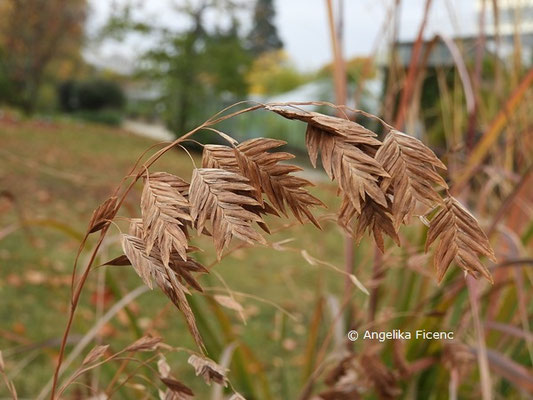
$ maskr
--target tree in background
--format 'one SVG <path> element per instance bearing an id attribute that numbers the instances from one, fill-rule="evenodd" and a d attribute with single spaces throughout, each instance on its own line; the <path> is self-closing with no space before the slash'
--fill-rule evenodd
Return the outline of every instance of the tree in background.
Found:
<path id="1" fill-rule="evenodd" d="M 249 45 L 253 54 L 257 56 L 266 52 L 282 49 L 284 45 L 278 35 L 276 27 L 273 22 L 275 15 L 274 5 L 272 0 L 257 0 L 255 6 L 253 18 L 253 27 L 248 36 Z"/>
<path id="2" fill-rule="evenodd" d="M 372 62 L 372 59 L 368 57 L 358 57 L 360 56 L 349 59 L 345 62 L 347 81 L 351 83 L 359 84 L 363 81 L 374 78 L 376 76 L 377 72 L 376 68 Z M 319 78 L 326 78 L 332 76 L 333 65 L 332 63 L 328 63 L 319 70 L 317 74 Z"/>
<path id="3" fill-rule="evenodd" d="M 289 58 L 285 51 L 281 50 L 266 52 L 260 55 L 255 59 L 249 72 L 246 77 L 250 90 L 250 94 L 261 95 L 270 95 L 289 91 L 307 82 L 312 79 L 312 75 L 300 73 L 295 66 L 291 63 Z"/>
<path id="4" fill-rule="evenodd" d="M 58 100 L 61 110 L 67 112 L 73 112 L 81 110 L 98 111 L 105 109 L 114 109 L 119 110 L 124 106 L 125 100 L 125 96 L 119 84 L 114 80 L 99 78 L 94 78 L 82 81 L 68 80 L 61 83 L 58 87 Z"/>
<path id="5" fill-rule="evenodd" d="M 27 112 L 33 112 L 37 103 L 39 92 L 45 79 L 48 67 L 55 61 L 73 56 L 79 57 L 84 36 L 84 26 L 87 8 L 87 0 L 5 0 L 0 3 L 0 12 L 2 19 L 0 26 L 0 75 L 3 71 L 1 96 L 3 100 L 20 107 Z"/>
<path id="6" fill-rule="evenodd" d="M 153 82 L 159 82 L 162 92 L 162 101 L 164 105 L 163 116 L 168 126 L 174 131 L 181 134 L 205 119 L 223 104 L 231 103 L 246 95 L 248 89 L 245 77 L 251 63 L 251 58 L 244 45 L 244 40 L 239 36 L 238 22 L 234 15 L 233 3 L 228 1 L 216 4 L 206 1 L 194 6 L 189 4 L 179 10 L 189 16 L 192 22 L 191 27 L 183 32 L 163 32 L 163 38 L 158 47 L 148 53 L 144 58 L 141 75 Z M 230 21 L 228 26 L 207 27 L 204 21 L 205 15 L 208 11 L 212 11 L 215 7 Z"/>

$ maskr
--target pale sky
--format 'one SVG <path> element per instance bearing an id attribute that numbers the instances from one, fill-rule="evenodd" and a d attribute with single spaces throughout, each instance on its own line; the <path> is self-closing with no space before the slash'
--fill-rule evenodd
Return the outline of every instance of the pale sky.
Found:
<path id="1" fill-rule="evenodd" d="M 276 14 L 275 22 L 280 36 L 290 57 L 299 69 L 308 71 L 316 69 L 330 61 L 332 57 L 327 21 L 326 0 L 275 0 Z M 344 58 L 370 54 L 376 43 L 384 45 L 383 31 L 386 21 L 390 20 L 389 11 L 393 0 L 344 0 Z M 476 0 L 434 0 L 431 10 L 426 32 L 427 38 L 438 32 L 452 36 L 456 35 L 475 34 L 478 28 L 475 6 Z M 157 24 L 178 30 L 187 27 L 187 20 L 174 10 L 172 4 L 179 4 L 180 0 L 154 0 L 146 1 L 134 0 L 141 6 L 139 14 L 142 18 Z M 117 55 L 124 60 L 133 60 L 154 43 L 148 37 L 130 36 L 120 43 L 109 42 L 88 51 L 89 58 L 95 60 L 104 60 L 113 58 Z M 425 0 L 401 0 L 400 39 L 410 40 L 415 38 L 422 17 Z M 106 20 L 114 4 L 122 4 L 128 0 L 90 0 L 92 10 L 89 22 L 90 30 L 94 30 Z M 249 28 L 249 18 L 243 17 L 243 29 Z M 217 20 L 218 15 L 209 15 L 207 19 Z M 250 8 L 255 3 L 250 0 Z"/>

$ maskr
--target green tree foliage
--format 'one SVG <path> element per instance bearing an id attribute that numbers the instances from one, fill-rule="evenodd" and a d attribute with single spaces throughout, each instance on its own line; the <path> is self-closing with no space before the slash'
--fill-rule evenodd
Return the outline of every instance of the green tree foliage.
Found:
<path id="1" fill-rule="evenodd" d="M 70 112 L 82 110 L 95 111 L 106 109 L 121 109 L 124 105 L 125 101 L 125 97 L 121 88 L 116 82 L 109 80 L 98 78 L 85 81 L 80 81 L 68 80 L 62 83 L 58 89 L 58 95 L 60 106 L 63 111 Z"/>
<path id="2" fill-rule="evenodd" d="M 251 51 L 256 55 L 275 50 L 279 50 L 284 46 L 279 36 L 274 22 L 275 12 L 273 2 L 272 0 L 257 0 L 255 6 L 253 20 L 253 26 L 252 30 L 249 34 L 248 39 Z"/>
<path id="3" fill-rule="evenodd" d="M 291 63 L 289 58 L 283 50 L 276 50 L 263 53 L 254 59 L 253 63 L 246 77 L 249 85 L 250 93 L 257 95 L 270 95 L 289 91 L 311 80 L 312 75 L 299 72 L 295 66 Z"/>
<path id="4" fill-rule="evenodd" d="M 0 91 L 0 100 L 6 101 L 22 108 L 28 112 L 34 111 L 37 102 L 40 89 L 47 79 L 47 71 L 51 64 L 61 59 L 66 59 L 70 57 L 79 57 L 83 38 L 87 4 L 87 0 L 5 0 L 0 2 L 0 68 L 4 83 L 2 86 L 5 90 Z M 55 76 L 60 70 L 49 75 Z"/>
<path id="5" fill-rule="evenodd" d="M 149 52 L 145 58 L 143 74 L 151 80 L 159 82 L 162 89 L 162 98 L 164 105 L 164 118 L 171 129 L 181 134 L 205 119 L 223 104 L 230 103 L 243 96 L 248 92 L 245 77 L 251 63 L 251 57 L 244 47 L 243 40 L 239 35 L 237 21 L 233 18 L 229 28 L 217 27 L 210 32 L 204 27 L 203 16 L 206 8 L 200 8 L 188 13 L 194 22 L 191 29 L 178 33 L 166 33 L 158 48 Z"/>

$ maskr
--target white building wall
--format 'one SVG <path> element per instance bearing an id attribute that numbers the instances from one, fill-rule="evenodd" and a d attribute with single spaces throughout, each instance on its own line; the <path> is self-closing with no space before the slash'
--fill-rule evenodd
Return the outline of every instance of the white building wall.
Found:
<path id="1" fill-rule="evenodd" d="M 516 33 L 522 34 L 533 34 L 533 0 L 498 0 L 499 20 L 499 33 L 502 35 L 512 35 Z M 476 9 L 479 15 L 480 11 L 481 13 L 483 1 L 485 2 L 486 12 L 486 30 L 488 34 L 496 34 L 496 27 L 493 10 L 493 0 L 476 0 Z"/>

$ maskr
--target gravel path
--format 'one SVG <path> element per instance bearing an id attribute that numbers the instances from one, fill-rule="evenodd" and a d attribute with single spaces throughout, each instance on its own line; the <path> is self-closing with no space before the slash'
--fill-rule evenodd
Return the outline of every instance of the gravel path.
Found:
<path id="1" fill-rule="evenodd" d="M 171 141 L 175 139 L 174 134 L 170 131 L 163 125 L 146 123 L 141 122 L 132 120 L 127 120 L 123 123 L 122 127 L 126 130 L 137 135 L 153 139 L 159 141 Z"/>

